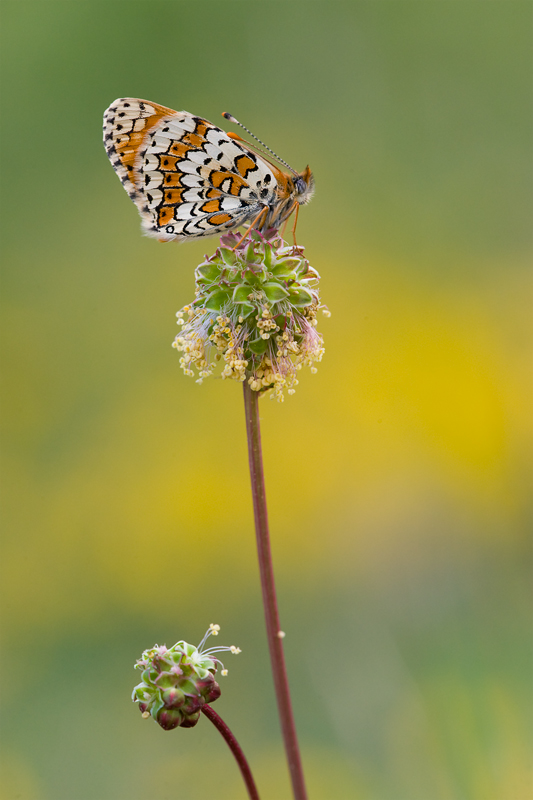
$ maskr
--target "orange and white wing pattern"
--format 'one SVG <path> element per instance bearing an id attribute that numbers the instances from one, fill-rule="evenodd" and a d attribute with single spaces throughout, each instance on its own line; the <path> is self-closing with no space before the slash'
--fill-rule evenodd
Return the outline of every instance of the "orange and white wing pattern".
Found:
<path id="1" fill-rule="evenodd" d="M 157 104 L 133 98 L 123 98 L 114 101 L 104 114 L 104 142 L 108 156 L 124 187 L 140 212 L 145 233 L 162 241 L 180 241 L 225 233 L 247 223 L 258 222 L 256 228 L 278 227 L 299 203 L 307 202 L 312 191 L 312 178 L 309 169 L 293 178 L 226 134 L 223 130 L 203 119 L 184 111 L 178 112 Z"/>
<path id="2" fill-rule="evenodd" d="M 264 160 L 245 150 L 218 127 L 186 112 L 177 112 L 159 105 L 136 99 L 125 98 L 116 101 L 106 111 L 104 117 L 104 141 L 109 158 L 130 197 L 138 207 L 145 232 L 162 240 L 182 240 L 223 233 L 252 220 L 273 198 L 277 181 L 271 169 Z"/>

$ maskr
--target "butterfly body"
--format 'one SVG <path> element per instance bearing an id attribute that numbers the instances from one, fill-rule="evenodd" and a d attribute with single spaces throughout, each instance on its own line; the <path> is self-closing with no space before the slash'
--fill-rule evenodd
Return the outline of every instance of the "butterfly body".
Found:
<path id="1" fill-rule="evenodd" d="M 208 121 L 183 111 L 177 112 L 163 106 L 134 98 L 123 98 L 113 102 L 104 115 L 104 142 L 108 156 L 124 187 L 139 210 L 145 233 L 162 241 L 182 241 L 223 234 L 245 224 L 263 232 L 269 228 L 278 228 L 298 206 L 309 201 L 312 195 L 314 183 L 309 167 L 301 173 L 292 175 L 284 172 L 255 152 L 235 134 L 229 134 Z"/>

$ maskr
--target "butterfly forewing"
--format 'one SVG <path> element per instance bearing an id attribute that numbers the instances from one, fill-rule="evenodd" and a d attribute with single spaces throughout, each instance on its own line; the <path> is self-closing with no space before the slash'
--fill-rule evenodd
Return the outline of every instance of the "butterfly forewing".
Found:
<path id="1" fill-rule="evenodd" d="M 276 192 L 276 179 L 268 163 L 233 140 L 221 129 L 205 120 L 185 112 L 177 112 L 154 103 L 131 98 L 123 98 L 112 104 L 104 114 L 104 140 L 109 158 L 130 197 L 135 203 L 141 215 L 145 232 L 162 240 L 189 239 L 226 232 L 252 220 L 263 207 L 273 202 Z"/>

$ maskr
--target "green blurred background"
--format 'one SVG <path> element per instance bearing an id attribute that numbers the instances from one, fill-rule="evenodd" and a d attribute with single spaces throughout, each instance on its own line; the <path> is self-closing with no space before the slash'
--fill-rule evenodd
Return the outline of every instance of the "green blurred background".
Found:
<path id="1" fill-rule="evenodd" d="M 3 0 L 3 340 L 4 508 L 3 601 L 4 731 L 2 800 L 206 800 L 239 800 L 246 796 L 226 746 L 206 719 L 194 729 L 164 733 L 130 703 L 134 660 L 152 643 L 198 642 L 210 621 L 222 625 L 221 641 L 241 646 L 216 707 L 242 741 L 266 800 L 290 798 L 267 660 L 253 534 L 241 386 L 212 379 L 201 386 L 182 375 L 171 343 L 176 331 L 174 313 L 193 296 L 193 268 L 217 240 L 173 246 L 141 238 L 138 215 L 108 163 L 101 141 L 101 113 L 115 98 L 129 94 L 195 113 L 221 124 L 220 112 L 230 110 L 298 170 L 310 163 L 316 176 L 317 196 L 300 215 L 298 238 L 322 279 L 322 295 L 334 315 L 321 323 L 327 350 L 317 375 L 302 374 L 297 393 L 282 405 L 262 400 L 266 477 L 286 650 L 311 800 L 529 800 L 531 723 L 527 521 L 531 427 L 528 413 L 531 183 L 530 2 L 445 1 L 257 2 L 113 2 Z"/>

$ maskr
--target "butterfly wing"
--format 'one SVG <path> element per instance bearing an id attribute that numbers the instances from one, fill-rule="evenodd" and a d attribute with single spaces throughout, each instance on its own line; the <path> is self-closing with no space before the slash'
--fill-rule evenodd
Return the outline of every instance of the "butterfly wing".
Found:
<path id="1" fill-rule="evenodd" d="M 242 147 L 219 128 L 205 120 L 185 112 L 177 112 L 151 102 L 130 98 L 122 98 L 113 103 L 104 114 L 104 141 L 109 158 L 123 185 L 140 212 L 143 228 L 147 234 L 164 241 L 192 239 L 226 232 L 252 220 L 266 206 L 273 202 L 276 191 L 276 178 L 269 166 L 263 159 Z"/>

